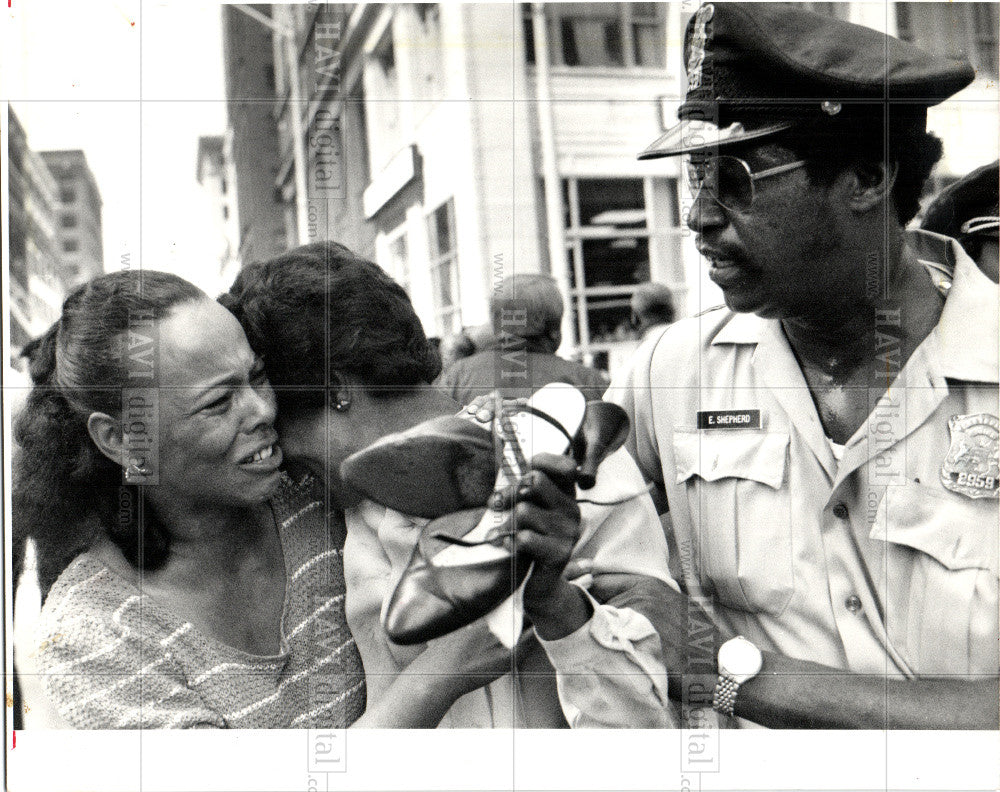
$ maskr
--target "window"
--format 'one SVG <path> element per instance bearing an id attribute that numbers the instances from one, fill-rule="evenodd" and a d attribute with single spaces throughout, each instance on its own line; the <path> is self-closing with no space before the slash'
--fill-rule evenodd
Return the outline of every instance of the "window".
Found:
<path id="1" fill-rule="evenodd" d="M 897 33 L 898 37 L 904 40 L 913 42 L 914 38 L 912 14 L 908 3 L 898 3 L 896 6 L 897 28 Z"/>
<path id="2" fill-rule="evenodd" d="M 387 244 L 388 260 L 386 269 L 393 278 L 409 295 L 410 291 L 410 279 L 408 245 L 404 225 Z"/>
<path id="3" fill-rule="evenodd" d="M 591 354 L 593 344 L 607 344 L 636 337 L 630 325 L 630 300 L 636 285 L 652 280 L 663 282 L 676 292 L 683 290 L 680 217 L 676 180 L 631 178 L 571 178 L 563 180 L 563 191 L 571 304 L 576 341 L 582 352 Z"/>
<path id="4" fill-rule="evenodd" d="M 72 213 L 63 213 L 60 218 L 60 227 L 68 229 L 76 228 L 78 224 L 78 219 L 76 215 Z"/>
<path id="5" fill-rule="evenodd" d="M 665 3 L 567 3 L 545 4 L 551 64 L 559 66 L 604 67 L 618 68 L 637 67 L 664 68 L 666 53 L 665 28 Z M 529 63 L 534 63 L 534 41 L 530 3 L 522 5 L 527 57 Z"/>
<path id="6" fill-rule="evenodd" d="M 372 59 L 378 63 L 382 70 L 387 76 L 391 74 L 394 78 L 396 67 L 394 45 L 392 34 L 391 26 L 390 26 L 372 52 Z"/>
<path id="7" fill-rule="evenodd" d="M 454 201 L 450 199 L 428 215 L 428 226 L 430 249 L 431 282 L 434 304 L 437 334 L 442 336 L 459 332 L 462 327 L 459 292 L 459 275 L 455 234 Z"/>
<path id="8" fill-rule="evenodd" d="M 1000 72 L 1000 9 L 997 4 L 977 3 L 970 3 L 966 11 L 971 17 L 971 24 L 976 40 L 976 55 L 974 59 L 979 67 L 988 74 L 996 77 Z"/>
<path id="9" fill-rule="evenodd" d="M 402 127 L 399 74 L 396 63 L 393 39 L 393 25 L 391 21 L 376 45 L 366 59 L 363 74 L 363 88 L 366 104 L 364 110 L 366 115 L 370 172 L 375 176 L 382 170 L 407 142 Z"/>
<path id="10" fill-rule="evenodd" d="M 429 24 L 440 25 L 440 8 L 438 3 L 416 3 L 414 7 L 419 17 L 422 24 L 427 25 Z"/>
<path id="11" fill-rule="evenodd" d="M 79 244 L 78 240 L 74 239 L 65 239 L 62 243 L 62 250 L 67 253 L 76 252 L 79 250 Z"/>
<path id="12" fill-rule="evenodd" d="M 76 201 L 76 191 L 74 187 L 64 186 L 60 190 L 60 202 L 65 203 L 72 203 Z"/>
<path id="13" fill-rule="evenodd" d="M 980 74 L 996 78 L 1000 72 L 998 30 L 1000 26 L 1000 6 L 994 3 L 974 2 L 964 3 L 916 2 L 901 3 L 895 3 L 897 30 L 899 37 L 939 54 L 967 58 Z"/>
<path id="14" fill-rule="evenodd" d="M 368 184 L 371 178 L 365 108 L 364 92 L 360 80 L 345 103 L 343 114 L 346 121 L 343 137 L 346 146 L 351 147 L 351 153 L 344 158 L 349 167 L 359 174 L 358 183 Z"/>
<path id="15" fill-rule="evenodd" d="M 224 220 L 228 220 L 229 218 L 229 207 L 227 206 L 223 206 L 222 209 L 222 215 Z"/>
<path id="16" fill-rule="evenodd" d="M 409 65 L 411 98 L 415 100 L 414 104 L 415 118 L 417 122 L 433 109 L 434 103 L 419 104 L 421 100 L 437 100 L 445 97 L 444 77 L 447 73 L 444 59 L 445 49 L 443 45 L 441 32 L 440 9 L 438 4 L 416 4 L 411 8 L 416 22 L 409 26 L 412 39 L 407 53 Z"/>
<path id="17" fill-rule="evenodd" d="M 848 3 L 844 2 L 806 2 L 801 5 L 806 9 L 814 12 L 846 21 L 849 10 Z"/>
<path id="18" fill-rule="evenodd" d="M 664 19 L 665 3 L 633 3 L 631 7 L 631 26 L 634 61 L 636 65 L 662 68 L 665 67 L 666 49 Z"/>

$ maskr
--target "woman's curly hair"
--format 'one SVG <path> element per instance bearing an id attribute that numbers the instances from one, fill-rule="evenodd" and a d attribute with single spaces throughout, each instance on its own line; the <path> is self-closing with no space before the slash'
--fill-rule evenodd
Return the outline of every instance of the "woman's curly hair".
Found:
<path id="1" fill-rule="evenodd" d="M 358 256 L 344 246 L 332 241 L 301 246 L 273 259 L 243 268 L 230 290 L 218 299 L 240 320 L 252 348 L 263 358 L 281 409 L 326 406 L 327 388 L 338 385 L 338 375 L 348 374 L 361 382 L 367 393 L 377 396 L 409 391 L 431 382 L 440 371 L 440 359 L 430 345 L 406 292 L 379 266 Z"/>
<path id="2" fill-rule="evenodd" d="M 144 502 L 142 487 L 123 483 L 122 468 L 99 451 L 88 433 L 87 420 L 96 411 L 120 418 L 125 388 L 150 387 L 149 379 L 139 379 L 129 354 L 138 334 L 145 334 L 152 345 L 155 323 L 180 303 L 207 298 L 197 287 L 172 274 L 150 271 L 128 271 L 102 275 L 76 288 L 64 301 L 60 319 L 42 336 L 26 345 L 21 354 L 28 359 L 33 387 L 12 428 L 16 447 L 13 470 L 12 514 L 14 547 L 22 547 L 29 536 L 36 543 L 40 586 L 44 594 L 71 560 L 89 547 L 96 537 L 106 533 L 136 568 L 151 569 L 163 564 L 168 552 L 169 538 Z"/>

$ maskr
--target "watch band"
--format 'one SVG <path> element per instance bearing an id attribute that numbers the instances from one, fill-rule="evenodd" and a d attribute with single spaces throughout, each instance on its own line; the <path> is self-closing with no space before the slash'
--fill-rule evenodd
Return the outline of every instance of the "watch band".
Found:
<path id="1" fill-rule="evenodd" d="M 713 698 L 713 709 L 720 713 L 731 717 L 734 716 L 734 707 L 737 695 L 740 685 L 733 677 L 720 673 L 715 688 Z"/>

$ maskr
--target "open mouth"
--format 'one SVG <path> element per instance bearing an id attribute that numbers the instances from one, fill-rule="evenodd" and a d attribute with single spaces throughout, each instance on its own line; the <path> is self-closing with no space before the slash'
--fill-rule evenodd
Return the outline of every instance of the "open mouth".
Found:
<path id="1" fill-rule="evenodd" d="M 261 462 L 270 458 L 274 455 L 276 447 L 272 444 L 256 452 L 241 459 L 240 464 L 251 464 Z"/>

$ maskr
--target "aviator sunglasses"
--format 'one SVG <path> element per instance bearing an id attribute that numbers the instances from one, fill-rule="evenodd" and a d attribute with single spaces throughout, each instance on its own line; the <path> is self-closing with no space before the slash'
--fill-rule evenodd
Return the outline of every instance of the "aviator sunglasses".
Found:
<path id="1" fill-rule="evenodd" d="M 746 213 L 751 209 L 755 195 L 755 184 L 758 180 L 791 171 L 805 165 L 805 161 L 795 161 L 754 173 L 746 162 L 734 156 L 693 157 L 687 164 L 689 187 L 695 202 L 703 188 L 722 208 L 732 211 Z"/>

